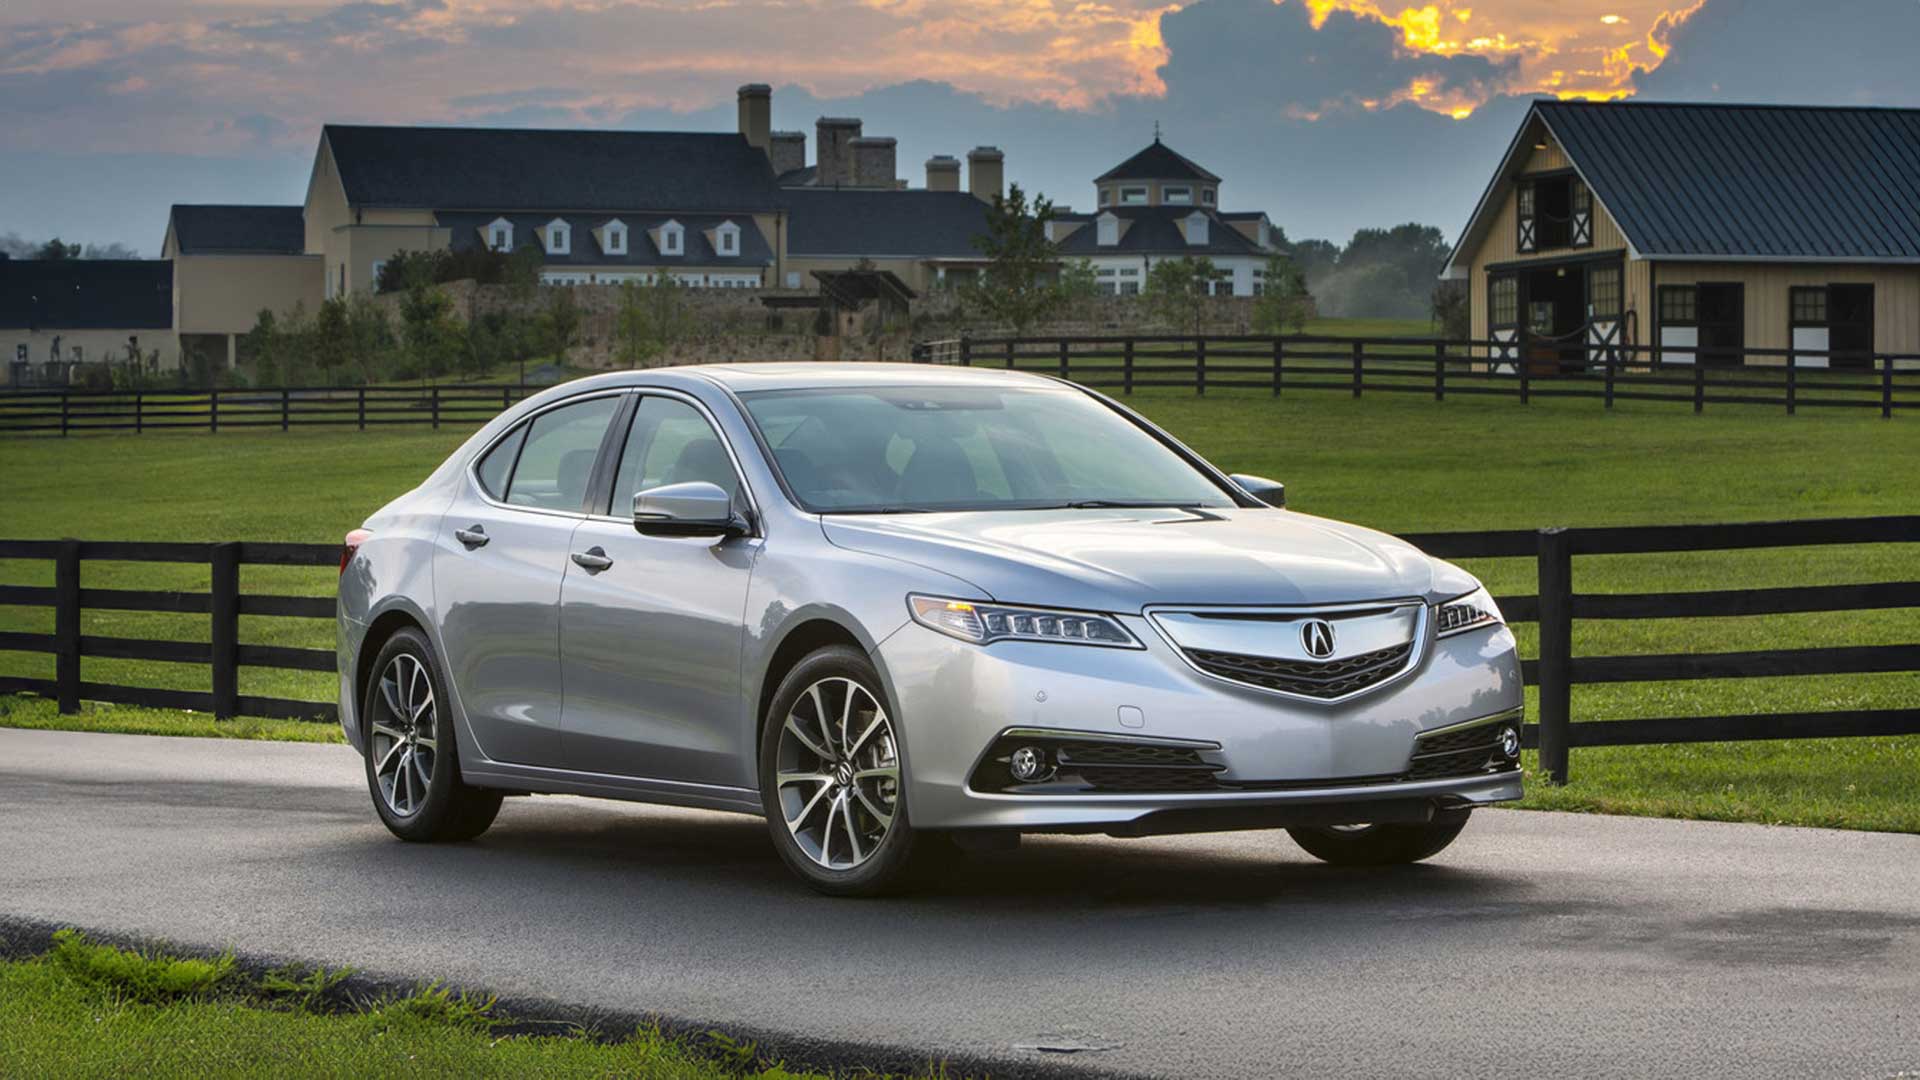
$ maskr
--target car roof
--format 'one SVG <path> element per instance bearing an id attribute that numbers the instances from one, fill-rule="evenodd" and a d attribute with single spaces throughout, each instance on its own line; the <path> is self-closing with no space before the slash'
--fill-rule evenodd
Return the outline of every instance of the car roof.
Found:
<path id="1" fill-rule="evenodd" d="M 672 369 L 654 369 L 654 374 L 671 370 L 703 376 L 735 391 L 777 390 L 859 386 L 890 386 L 993 385 L 1035 388 L 1059 385 L 1055 380 L 1029 373 L 945 365 L 874 362 L 774 362 L 764 363 L 705 365 Z"/>

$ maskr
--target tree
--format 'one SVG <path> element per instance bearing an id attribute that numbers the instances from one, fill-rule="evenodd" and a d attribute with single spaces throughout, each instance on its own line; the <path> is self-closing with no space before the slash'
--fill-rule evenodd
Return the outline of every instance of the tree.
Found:
<path id="1" fill-rule="evenodd" d="M 642 367 L 662 350 L 644 293 L 646 287 L 639 282 L 629 280 L 621 285 L 620 306 L 616 314 L 615 329 L 618 357 L 630 368 Z"/>
<path id="2" fill-rule="evenodd" d="M 528 244 L 518 248 L 507 258 L 503 280 L 509 287 L 510 295 L 515 301 L 523 303 L 531 300 L 541 282 L 541 274 L 545 264 L 545 255 L 538 246 Z"/>
<path id="3" fill-rule="evenodd" d="M 986 312 L 1021 335 L 1063 303 L 1062 293 L 1047 280 L 1060 264 L 1058 246 L 1048 238 L 1047 229 L 1055 211 L 1052 202 L 1037 194 L 1030 203 L 1019 184 L 1011 184 L 1005 196 L 997 197 L 987 213 L 986 232 L 973 238 L 973 245 L 989 260 L 974 291 L 974 298 Z"/>
<path id="4" fill-rule="evenodd" d="M 560 286 L 553 289 L 546 311 L 540 319 L 545 333 L 548 350 L 557 362 L 565 363 L 566 352 L 578 339 L 582 319 L 571 286 Z"/>
<path id="5" fill-rule="evenodd" d="M 1441 281 L 1435 285 L 1430 297 L 1430 315 L 1432 323 L 1444 338 L 1456 340 L 1466 340 L 1471 332 L 1469 297 L 1463 281 Z"/>
<path id="6" fill-rule="evenodd" d="M 1276 254 L 1268 258 L 1259 297 L 1254 304 L 1253 327 L 1260 333 L 1276 334 L 1304 332 L 1307 321 L 1315 315 L 1315 301 L 1308 287 L 1305 273 L 1286 255 Z"/>
<path id="7" fill-rule="evenodd" d="M 1195 337 L 1203 332 L 1213 282 L 1221 275 L 1210 259 L 1189 257 L 1161 261 L 1153 265 L 1147 276 L 1145 290 L 1149 307 L 1158 317 L 1176 328 L 1185 329 L 1190 326 Z"/>
<path id="8" fill-rule="evenodd" d="M 35 258 L 49 261 L 72 260 L 80 259 L 82 254 L 82 245 L 78 243 L 65 244 L 57 236 L 43 244 Z"/>
<path id="9" fill-rule="evenodd" d="M 400 305 L 406 354 L 413 374 L 432 380 L 459 365 L 465 338 L 452 314 L 452 302 L 442 290 L 422 285 L 408 290 Z"/>
<path id="10" fill-rule="evenodd" d="M 1098 275 L 1090 260 L 1083 258 L 1061 268 L 1056 288 L 1060 294 L 1062 307 L 1078 316 L 1083 316 L 1091 310 L 1099 292 Z"/>

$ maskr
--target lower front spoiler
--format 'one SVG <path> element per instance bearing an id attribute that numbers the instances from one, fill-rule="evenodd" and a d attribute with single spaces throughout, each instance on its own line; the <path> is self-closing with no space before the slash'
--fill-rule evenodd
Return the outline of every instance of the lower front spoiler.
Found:
<path id="1" fill-rule="evenodd" d="M 1128 837 L 1219 831 L 1376 823 L 1424 823 L 1476 807 L 1522 798 L 1522 772 L 1516 770 L 1431 781 L 1297 788 L 1281 792 L 1212 792 L 1191 794 L 1038 796 L 969 793 L 968 812 L 942 827 L 961 829 L 989 829 L 1028 833 L 1089 833 Z"/>

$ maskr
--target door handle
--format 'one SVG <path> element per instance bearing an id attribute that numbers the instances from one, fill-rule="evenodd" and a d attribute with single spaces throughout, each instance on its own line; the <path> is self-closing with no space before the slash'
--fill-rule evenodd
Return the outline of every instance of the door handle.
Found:
<path id="1" fill-rule="evenodd" d="M 471 550 L 484 546 L 490 541 L 482 525 L 476 524 L 469 529 L 456 529 L 454 533 L 457 540 Z"/>
<path id="2" fill-rule="evenodd" d="M 596 546 L 583 553 L 577 552 L 571 555 L 572 561 L 590 572 L 601 572 L 613 566 L 613 560 L 606 555 L 603 548 Z"/>

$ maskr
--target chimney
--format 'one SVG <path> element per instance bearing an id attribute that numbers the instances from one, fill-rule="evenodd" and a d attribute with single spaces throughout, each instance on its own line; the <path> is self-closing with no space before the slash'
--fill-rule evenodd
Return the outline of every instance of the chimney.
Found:
<path id="1" fill-rule="evenodd" d="M 850 140 L 849 145 L 853 167 L 853 183 L 859 186 L 891 188 L 896 187 L 896 140 L 891 137 L 861 137 Z"/>
<path id="2" fill-rule="evenodd" d="M 960 191 L 960 161 L 951 155 L 936 155 L 925 162 L 927 190 L 955 192 Z"/>
<path id="3" fill-rule="evenodd" d="M 770 153 L 769 143 L 771 114 L 771 86 L 764 84 L 755 83 L 740 86 L 737 91 L 738 105 L 738 132 L 748 143 L 761 151 Z"/>
<path id="4" fill-rule="evenodd" d="M 777 131 L 771 133 L 769 154 L 776 177 L 804 168 L 806 159 L 806 137 L 804 132 Z"/>
<path id="5" fill-rule="evenodd" d="M 975 197 L 992 204 L 1003 195 L 1004 167 L 1004 153 L 997 148 L 982 146 L 969 151 L 967 156 L 969 176 L 969 190 Z"/>
<path id="6" fill-rule="evenodd" d="M 856 118 L 820 117 L 816 123 L 817 185 L 826 187 L 847 185 L 855 182 L 853 163 L 848 143 L 861 136 L 862 122 Z"/>

